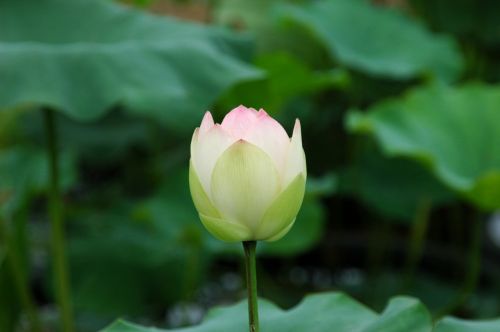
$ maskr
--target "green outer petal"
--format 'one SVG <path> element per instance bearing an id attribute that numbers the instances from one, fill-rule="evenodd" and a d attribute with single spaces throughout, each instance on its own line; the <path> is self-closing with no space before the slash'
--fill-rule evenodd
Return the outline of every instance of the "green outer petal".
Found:
<path id="1" fill-rule="evenodd" d="M 211 198 L 221 215 L 222 219 L 235 223 L 246 225 L 254 234 L 266 210 L 280 193 L 279 175 L 271 158 L 260 148 L 244 140 L 240 140 L 231 145 L 221 156 L 218 160 L 213 171 L 211 182 Z"/>
<path id="2" fill-rule="evenodd" d="M 204 215 L 200 213 L 199 216 L 203 224 L 208 231 L 215 237 L 223 241 L 230 242 L 239 242 L 249 240 L 251 239 L 251 231 L 244 225 L 234 223 L 223 220 L 218 218 L 214 218 Z"/>
<path id="3" fill-rule="evenodd" d="M 195 206 L 198 212 L 201 214 L 215 218 L 220 218 L 220 214 L 211 202 L 209 198 L 205 192 L 203 188 L 196 172 L 193 166 L 192 161 L 190 161 L 189 170 L 189 183 L 191 195 Z"/>
<path id="4" fill-rule="evenodd" d="M 292 222 L 285 228 L 280 232 L 273 236 L 265 240 L 265 241 L 269 242 L 273 242 L 278 240 L 288 233 L 293 226 L 296 220 L 296 218 L 294 218 Z"/>
<path id="5" fill-rule="evenodd" d="M 256 233 L 256 238 L 265 240 L 274 241 L 284 236 L 290 228 L 300 209 L 304 197 L 305 189 L 305 178 L 302 174 L 298 174 L 290 184 L 275 200 L 265 213 L 260 223 Z"/>

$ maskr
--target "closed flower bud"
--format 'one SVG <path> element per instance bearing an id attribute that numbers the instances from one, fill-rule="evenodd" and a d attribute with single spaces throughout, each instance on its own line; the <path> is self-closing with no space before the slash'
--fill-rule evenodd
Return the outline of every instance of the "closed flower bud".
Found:
<path id="1" fill-rule="evenodd" d="M 191 194 L 202 223 L 213 236 L 225 241 L 278 240 L 290 230 L 302 203 L 305 189 L 306 173 L 306 162 L 302 144 L 300 122 L 296 120 L 291 140 L 281 125 L 264 111 L 239 106 L 226 115 L 221 124 L 214 124 L 211 112 L 206 113 L 199 128 L 195 130 L 192 140 L 189 179 Z"/>

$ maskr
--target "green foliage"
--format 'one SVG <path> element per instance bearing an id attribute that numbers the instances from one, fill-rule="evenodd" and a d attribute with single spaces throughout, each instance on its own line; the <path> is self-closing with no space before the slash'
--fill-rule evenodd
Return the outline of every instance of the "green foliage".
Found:
<path id="1" fill-rule="evenodd" d="M 367 113 L 351 112 L 347 121 L 349 129 L 356 132 L 367 132 L 375 136 L 385 152 L 390 155 L 407 156 L 420 161 L 430 167 L 437 177 L 450 187 L 462 193 L 472 202 L 485 209 L 495 209 L 500 207 L 500 128 L 496 128 L 500 122 L 500 114 L 498 107 L 500 103 L 500 91 L 497 87 L 474 84 L 456 88 L 437 86 L 426 87 L 413 91 L 402 98 L 381 103 L 370 109 Z"/>
<path id="2" fill-rule="evenodd" d="M 281 113 L 285 107 L 303 97 L 308 97 L 317 95 L 332 88 L 342 88 L 349 84 L 349 75 L 346 71 L 340 70 L 333 70 L 323 71 L 315 70 L 299 59 L 287 53 L 279 52 L 275 53 L 266 53 L 255 58 L 255 65 L 264 71 L 265 75 L 262 80 L 244 83 L 236 86 L 223 96 L 219 102 L 221 108 L 227 109 L 234 105 L 242 104 L 249 105 L 255 105 L 259 108 L 263 108 L 275 114 Z"/>
<path id="3" fill-rule="evenodd" d="M 173 331 L 246 331 L 246 303 L 210 310 L 215 303 L 232 303 L 243 296 L 243 281 L 238 273 L 243 253 L 240 243 L 229 244 L 216 240 L 203 228 L 188 191 L 189 138 L 205 110 L 211 110 L 218 121 L 237 104 L 266 109 L 290 131 L 296 118 L 300 119 L 309 172 L 304 202 L 292 229 L 281 241 L 258 243 L 259 290 L 273 301 L 261 301 L 262 331 L 437 332 L 487 332 L 500 330 L 500 320 L 480 321 L 447 317 L 431 325 L 430 314 L 439 311 L 456 293 L 464 272 L 469 222 L 476 209 L 492 211 L 500 208 L 500 175 L 499 4 L 494 0 L 439 0 L 381 1 L 357 0 L 253 0 L 171 1 L 49 0 L 0 1 L 0 218 L 20 252 L 29 285 L 46 329 L 52 330 L 54 290 L 50 285 L 49 227 L 45 196 L 49 177 L 43 120 L 33 109 L 48 105 L 56 110 L 60 170 L 73 299 L 79 331 L 94 332 L 119 317 L 145 325 L 171 326 Z M 461 317 L 480 319 L 497 316 L 499 294 L 496 249 L 491 242 L 483 253 L 480 291 L 456 313 Z M 5 242 L 0 242 L 0 332 L 23 331 L 30 329 L 5 261 Z M 426 214 L 428 238 L 420 242 L 424 264 L 415 261 L 413 284 L 405 291 L 420 300 L 394 296 L 402 291 L 402 267 L 413 223 Z M 182 328 L 176 326 L 197 322 L 197 317 L 175 322 L 176 309 L 190 305 L 209 314 L 200 325 Z M 165 331 L 120 321 L 103 330 L 107 332 Z M 299 305 L 285 311 L 308 293 L 334 289 L 348 292 L 381 314 L 338 292 L 307 296 Z M 168 11 L 196 21 L 199 9 L 212 22 L 192 23 L 161 15 Z M 483 238 L 496 236 L 491 230 Z"/>
<path id="4" fill-rule="evenodd" d="M 302 8 L 289 5 L 283 6 L 281 10 L 283 17 L 287 20 L 303 26 L 324 43 L 332 58 L 344 65 L 369 74 L 397 79 L 407 79 L 427 74 L 431 74 L 443 80 L 452 80 L 457 78 L 462 68 L 462 60 L 456 45 L 452 39 L 442 36 L 434 35 L 419 24 L 406 18 L 397 11 L 379 8 L 363 0 L 335 0 L 331 1 L 320 1 L 307 5 Z"/>
<path id="5" fill-rule="evenodd" d="M 269 12 L 273 4 L 265 0 L 245 1 L 247 0 L 221 0 L 215 11 L 215 19 L 218 23 L 229 26 L 249 28 L 260 28 L 272 24 L 272 21 L 268 20 L 268 16 L 264 14 Z"/>
<path id="6" fill-rule="evenodd" d="M 188 176 L 184 170 L 173 171 L 161 188 L 149 198 L 141 201 L 119 203 L 106 209 L 76 211 L 71 215 L 78 230 L 70 239 L 70 256 L 77 309 L 87 312 L 96 312 L 109 319 L 123 312 L 139 315 L 153 309 L 149 301 L 149 294 L 154 293 L 164 303 L 174 303 L 180 300 L 189 300 L 195 291 L 205 279 L 207 268 L 217 255 L 222 254 L 239 257 L 242 253 L 241 244 L 230 245 L 214 239 L 203 227 L 195 210 L 186 184 Z M 310 249 L 320 239 L 325 217 L 324 210 L 317 199 L 324 194 L 318 192 L 307 197 L 292 230 L 286 236 L 286 241 L 259 244 L 259 256 L 292 256 Z"/>
<path id="7" fill-rule="evenodd" d="M 391 299 L 386 308 L 379 315 L 342 293 L 325 293 L 306 297 L 299 305 L 285 312 L 266 300 L 260 300 L 261 320 L 262 331 L 330 331 L 333 325 L 337 332 L 350 332 L 354 331 L 365 332 L 488 332 L 498 331 L 500 327 L 500 320 L 482 321 L 470 321 L 448 317 L 444 318 L 433 325 L 428 312 L 419 301 L 408 297 L 398 297 Z M 246 302 L 241 303 L 228 307 L 214 309 L 208 313 L 206 319 L 198 326 L 189 328 L 166 330 L 143 327 L 123 321 L 118 321 L 106 328 L 101 332 L 128 332 L 197 331 L 201 332 L 218 331 L 244 331 L 246 327 Z"/>
<path id="8" fill-rule="evenodd" d="M 436 324 L 435 332 L 492 332 L 497 331 L 500 327 L 500 320 L 481 321 L 473 322 L 455 318 L 446 318 Z"/>
<path id="9" fill-rule="evenodd" d="M 430 0 L 410 0 L 415 6 L 416 11 L 436 29 L 457 35 L 470 40 L 478 40 L 484 43 L 498 45 L 500 38 L 500 23 L 497 19 L 500 14 L 500 3 L 495 0 L 483 0 L 479 5 L 477 2 L 469 0 L 442 0 L 438 1 Z"/>
<path id="10" fill-rule="evenodd" d="M 55 0 L 14 2 L 7 0 L 1 0 L 0 6 L 0 108 L 42 105 L 52 107 L 77 120 L 89 120 L 99 118 L 112 107 L 118 105 L 124 106 L 135 114 L 147 115 L 169 125 L 172 130 L 191 129 L 204 109 L 226 89 L 236 83 L 257 78 L 262 73 L 234 57 L 235 53 L 249 50 L 243 40 L 225 31 L 208 28 L 171 19 L 157 17 L 107 1 L 91 0 L 77 0 L 69 1 Z"/>
<path id="11" fill-rule="evenodd" d="M 452 200 L 453 194 L 427 170 L 416 162 L 400 158 L 386 158 L 378 152 L 370 152 L 371 150 L 365 149 L 353 164 L 342 173 L 341 184 L 342 191 L 356 196 L 368 205 L 384 215 L 406 221 L 411 223 L 421 204 L 438 205 Z"/>
<path id="12" fill-rule="evenodd" d="M 197 286 L 208 262 L 209 256 L 203 252 L 203 242 L 206 238 L 190 201 L 188 189 L 184 184 L 188 175 L 182 172 L 173 176 L 157 194 L 141 202 L 118 204 L 110 209 L 99 212 L 97 217 L 90 211 L 77 214 L 79 231 L 71 240 L 70 247 L 72 267 L 76 292 L 75 297 L 77 306 L 83 310 L 99 312 L 110 317 L 121 312 L 144 314 L 148 307 L 148 294 L 155 292 L 164 303 L 170 303 L 191 297 L 192 288 Z M 106 302 L 102 298 L 102 294 L 106 294 Z"/>
<path id="13" fill-rule="evenodd" d="M 5 253 L 5 248 L 0 245 L 0 308 L 3 308 L 0 311 L 0 331 L 13 331 L 20 313 L 20 306 L 15 287 L 13 287 L 14 281 L 11 274 Z"/>
<path id="14" fill-rule="evenodd" d="M 269 302 L 262 299 L 259 304 L 262 331 L 294 331 L 298 332 L 307 331 L 329 331 L 335 325 L 335 331 L 342 332 L 360 331 L 365 332 L 430 332 L 432 328 L 430 316 L 424 307 L 416 300 L 405 297 L 394 298 L 381 314 L 377 314 L 344 294 L 338 293 L 325 293 L 306 297 L 299 305 L 286 312 Z M 245 301 L 230 307 L 214 309 L 207 316 L 203 323 L 198 326 L 176 330 L 162 330 L 142 327 L 122 321 L 118 321 L 101 332 L 106 332 L 187 331 L 213 332 L 245 331 L 247 316 Z"/>
<path id="15" fill-rule="evenodd" d="M 0 186 L 0 192 L 3 197 L 3 204 L 0 209 L 5 214 L 12 214 L 24 204 L 32 197 L 38 194 L 44 193 L 48 185 L 48 169 L 47 156 L 46 152 L 34 147 L 21 146 L 0 150 L 0 174 L 10 174 L 2 182 Z M 76 177 L 76 169 L 74 155 L 67 153 L 60 157 L 61 179 L 61 184 L 63 189 L 67 189 L 75 183 Z"/>

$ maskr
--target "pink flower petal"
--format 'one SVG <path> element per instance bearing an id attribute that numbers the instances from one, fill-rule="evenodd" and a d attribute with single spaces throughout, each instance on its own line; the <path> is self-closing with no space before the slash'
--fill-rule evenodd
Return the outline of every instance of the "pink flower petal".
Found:
<path id="1" fill-rule="evenodd" d="M 245 133 L 257 122 L 258 114 L 256 110 L 252 108 L 247 108 L 242 105 L 240 105 L 228 113 L 224 118 L 221 124 L 222 128 L 233 136 L 238 139 L 244 137 Z"/>
<path id="2" fill-rule="evenodd" d="M 287 152 L 290 144 L 290 139 L 282 126 L 278 122 L 268 115 L 265 111 L 261 109 L 258 114 L 256 123 L 248 130 L 246 132 L 243 138 L 249 142 L 259 147 L 270 156 L 274 163 L 276 168 L 281 175 L 283 170 L 284 170 Z"/>

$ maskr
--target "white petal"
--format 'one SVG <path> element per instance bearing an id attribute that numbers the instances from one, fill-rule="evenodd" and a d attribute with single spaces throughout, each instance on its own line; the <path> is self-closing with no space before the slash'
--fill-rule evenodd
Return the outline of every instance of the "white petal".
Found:
<path id="1" fill-rule="evenodd" d="M 252 108 L 247 108 L 241 105 L 229 112 L 224 118 L 221 124 L 222 128 L 225 130 L 237 139 L 241 139 L 250 128 L 254 126 L 257 121 L 257 111 Z"/>
<path id="2" fill-rule="evenodd" d="M 283 174 L 285 166 L 286 157 L 290 144 L 290 139 L 282 126 L 275 120 L 267 114 L 264 110 L 259 110 L 257 121 L 243 137 L 247 141 L 256 145 L 268 154 L 274 162 L 276 168 L 280 174 Z"/>
<path id="3" fill-rule="evenodd" d="M 294 128 L 290 146 L 289 147 L 286 158 L 286 162 L 284 176 L 284 180 L 283 187 L 287 187 L 289 184 L 298 174 L 302 173 L 305 178 L 307 177 L 307 172 L 305 154 L 302 146 L 302 142 L 300 121 L 297 118 Z"/>
<path id="4" fill-rule="evenodd" d="M 193 134 L 190 146 L 190 152 L 192 157 L 195 152 L 195 147 L 197 144 L 199 136 L 199 128 L 196 128 Z"/>
<path id="5" fill-rule="evenodd" d="M 224 219 L 234 223 L 241 223 L 254 232 L 259 225 L 264 213 L 272 203 L 279 193 L 280 186 L 278 173 L 272 161 L 266 153 L 256 146 L 240 139 L 224 152 L 217 162 L 213 172 L 212 181 L 212 202 Z"/>
<path id="6" fill-rule="evenodd" d="M 191 149 L 191 156 L 194 168 L 197 174 L 205 192 L 210 196 L 211 191 L 211 187 L 210 183 L 214 166 L 218 159 L 227 148 L 237 140 L 229 135 L 217 124 L 216 124 L 201 137 L 195 129 Z"/>
<path id="7" fill-rule="evenodd" d="M 200 126 L 200 136 L 202 136 L 208 132 L 214 125 L 214 121 L 212 116 L 210 112 L 208 111 L 207 111 L 204 116 Z"/>

